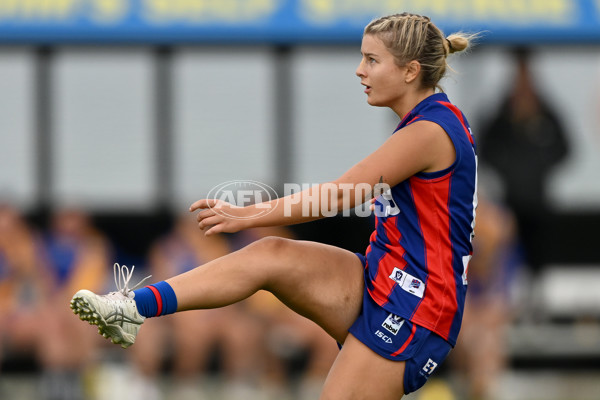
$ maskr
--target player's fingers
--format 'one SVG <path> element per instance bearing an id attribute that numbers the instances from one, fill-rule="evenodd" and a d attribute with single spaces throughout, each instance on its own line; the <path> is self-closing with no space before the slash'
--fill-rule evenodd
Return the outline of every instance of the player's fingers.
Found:
<path id="1" fill-rule="evenodd" d="M 204 232 L 205 236 L 210 236 L 214 234 L 217 234 L 222 232 L 222 225 L 220 224 L 213 226 Z"/>
<path id="2" fill-rule="evenodd" d="M 201 230 L 205 230 L 207 228 L 220 223 L 221 219 L 219 215 L 213 215 L 211 216 L 203 219 L 199 221 L 198 226 Z"/>
<path id="3" fill-rule="evenodd" d="M 215 211 L 211 208 L 209 209 L 201 209 L 203 210 L 199 212 L 196 217 L 197 221 L 200 222 L 204 219 L 209 217 L 215 214 Z"/>
<path id="4" fill-rule="evenodd" d="M 211 208 L 217 205 L 219 201 L 220 200 L 214 199 L 200 199 L 192 204 L 189 209 L 190 212 L 192 212 L 199 209 Z"/>

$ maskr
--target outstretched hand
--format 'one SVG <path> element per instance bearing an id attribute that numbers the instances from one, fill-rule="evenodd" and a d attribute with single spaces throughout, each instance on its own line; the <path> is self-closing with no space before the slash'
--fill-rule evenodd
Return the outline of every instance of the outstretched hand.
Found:
<path id="1" fill-rule="evenodd" d="M 218 233 L 233 233 L 249 227 L 248 217 L 246 216 L 245 208 L 236 206 L 224 201 L 216 199 L 202 199 L 193 203 L 188 210 L 191 212 L 201 210 L 197 215 L 198 227 L 208 236 Z"/>

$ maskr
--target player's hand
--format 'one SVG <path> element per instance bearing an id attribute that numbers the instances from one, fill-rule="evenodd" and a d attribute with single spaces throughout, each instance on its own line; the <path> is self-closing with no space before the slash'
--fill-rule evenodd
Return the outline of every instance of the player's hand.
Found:
<path id="1" fill-rule="evenodd" d="M 225 201 L 214 199 L 202 199 L 195 202 L 190 206 L 189 211 L 193 212 L 197 210 L 201 210 L 197 215 L 198 227 L 208 236 L 213 234 L 226 232 L 231 233 L 237 232 L 248 227 L 248 220 L 245 216 L 246 212 L 245 208 L 232 205 Z"/>

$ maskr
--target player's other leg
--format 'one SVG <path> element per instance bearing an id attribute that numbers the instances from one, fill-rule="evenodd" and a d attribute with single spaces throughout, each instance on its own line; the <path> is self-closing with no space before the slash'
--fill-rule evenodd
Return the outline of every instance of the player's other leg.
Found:
<path id="1" fill-rule="evenodd" d="M 319 400 L 337 400 L 341 399 L 348 400 L 399 400 L 405 392 L 403 383 L 405 370 L 405 362 L 389 360 L 377 354 L 353 336 L 349 334 L 329 373 Z"/>

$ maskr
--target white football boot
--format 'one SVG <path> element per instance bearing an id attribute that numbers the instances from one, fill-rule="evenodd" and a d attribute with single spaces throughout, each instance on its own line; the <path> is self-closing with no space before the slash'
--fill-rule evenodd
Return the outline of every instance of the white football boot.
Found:
<path id="1" fill-rule="evenodd" d="M 70 306 L 73 311 L 81 320 L 86 321 L 91 325 L 97 325 L 99 334 L 111 339 L 112 343 L 119 344 L 125 349 L 134 343 L 139 330 L 145 318 L 139 314 L 135 303 L 133 290 L 151 276 L 146 277 L 131 289 L 127 288 L 135 267 L 130 270 L 126 267 L 115 263 L 114 269 L 115 283 L 118 290 L 104 295 L 99 295 L 87 290 L 80 290 L 72 298 Z"/>

